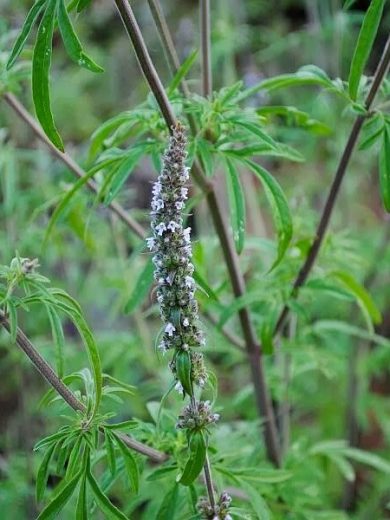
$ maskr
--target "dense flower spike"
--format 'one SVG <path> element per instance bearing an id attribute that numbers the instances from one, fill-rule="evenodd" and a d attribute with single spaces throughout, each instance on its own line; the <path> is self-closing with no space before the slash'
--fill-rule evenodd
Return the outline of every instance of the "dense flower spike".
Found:
<path id="1" fill-rule="evenodd" d="M 202 354 L 191 349 L 204 345 L 204 336 L 198 325 L 198 307 L 194 296 L 196 287 L 193 277 L 194 266 L 191 262 L 192 251 L 190 239 L 191 227 L 184 228 L 182 213 L 189 189 L 185 186 L 189 178 L 189 169 L 185 166 L 186 152 L 186 139 L 183 126 L 177 123 L 170 138 L 168 148 L 164 154 L 162 172 L 153 187 L 152 212 L 152 226 L 153 236 L 147 239 L 147 245 L 154 254 L 155 278 L 157 285 L 157 300 L 160 306 L 162 320 L 164 324 L 163 333 L 159 348 L 163 353 L 172 348 L 175 352 L 188 351 L 191 363 L 191 380 L 200 387 L 204 386 L 207 377 Z M 174 360 L 169 366 L 176 375 L 176 364 Z M 182 391 L 180 382 L 176 387 Z"/>

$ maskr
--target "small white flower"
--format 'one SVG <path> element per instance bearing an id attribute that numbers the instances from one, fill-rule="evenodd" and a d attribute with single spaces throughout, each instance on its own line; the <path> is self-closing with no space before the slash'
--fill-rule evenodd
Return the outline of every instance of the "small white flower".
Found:
<path id="1" fill-rule="evenodd" d="M 182 187 L 180 191 L 181 195 L 182 198 L 185 199 L 187 198 L 188 192 L 188 188 L 186 187 Z"/>
<path id="2" fill-rule="evenodd" d="M 164 208 L 164 203 L 162 199 L 160 198 L 154 198 L 151 204 L 152 210 L 157 211 L 158 211 Z"/>
<path id="3" fill-rule="evenodd" d="M 154 228 L 158 235 L 161 236 L 162 236 L 163 232 L 167 230 L 166 225 L 164 222 L 161 222 Z"/>
<path id="4" fill-rule="evenodd" d="M 184 202 L 182 201 L 176 201 L 175 204 L 176 209 L 179 210 L 183 209 L 184 205 Z"/>
<path id="5" fill-rule="evenodd" d="M 167 226 L 167 229 L 172 231 L 173 232 L 180 227 L 178 223 L 172 220 L 172 221 L 169 222 Z"/>
<path id="6" fill-rule="evenodd" d="M 199 378 L 198 382 L 197 382 L 200 387 L 203 388 L 205 384 L 205 380 L 203 378 Z"/>
<path id="7" fill-rule="evenodd" d="M 174 332 L 176 331 L 176 329 L 172 323 L 168 322 L 165 328 L 165 332 L 167 333 L 169 337 L 172 337 Z"/>
<path id="8" fill-rule="evenodd" d="M 189 322 L 188 318 L 184 318 L 183 322 L 183 326 L 186 327 L 188 327 L 190 323 Z"/>
<path id="9" fill-rule="evenodd" d="M 164 299 L 163 295 L 161 294 L 160 293 L 157 297 L 157 301 L 159 304 L 163 303 Z"/>
<path id="10" fill-rule="evenodd" d="M 185 283 L 186 287 L 187 287 L 191 289 L 195 287 L 195 280 L 190 276 L 186 276 L 185 279 Z"/>
<path id="11" fill-rule="evenodd" d="M 152 237 L 150 237 L 146 239 L 147 244 L 147 248 L 148 247 L 150 251 L 154 251 L 153 250 L 155 247 L 155 239 Z"/>
<path id="12" fill-rule="evenodd" d="M 162 186 L 160 182 L 161 181 L 157 181 L 153 186 L 152 193 L 154 196 L 159 195 L 161 192 Z"/>

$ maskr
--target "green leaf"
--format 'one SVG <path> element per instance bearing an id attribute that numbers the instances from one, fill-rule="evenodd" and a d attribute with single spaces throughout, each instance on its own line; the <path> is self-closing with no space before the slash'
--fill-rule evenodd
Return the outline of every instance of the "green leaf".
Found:
<path id="1" fill-rule="evenodd" d="M 17 328 L 18 324 L 17 319 L 17 311 L 13 301 L 10 299 L 8 300 L 7 301 L 7 311 L 10 328 L 10 334 L 12 343 L 16 343 L 17 333 Z"/>
<path id="2" fill-rule="evenodd" d="M 63 142 L 56 128 L 51 110 L 50 99 L 49 76 L 51 63 L 52 49 L 52 42 L 57 4 L 58 0 L 47 0 L 45 11 L 38 29 L 37 37 L 33 55 L 32 66 L 32 84 L 33 100 L 37 117 L 45 133 L 52 142 L 60 151 L 64 151 Z"/>
<path id="3" fill-rule="evenodd" d="M 113 436 L 109 430 L 105 429 L 104 431 L 105 441 L 105 446 L 106 454 L 109 465 L 110 470 L 112 475 L 114 476 L 116 471 L 116 460 L 114 446 L 114 441 Z"/>
<path id="4" fill-rule="evenodd" d="M 178 469 L 176 465 L 169 465 L 171 466 L 162 467 L 157 469 L 150 474 L 146 479 L 146 481 L 154 481 L 159 480 L 169 475 L 174 471 Z"/>
<path id="5" fill-rule="evenodd" d="M 93 335 L 83 317 L 75 312 L 70 312 L 65 309 L 65 312 L 69 315 L 77 329 L 82 339 L 86 349 L 91 367 L 93 372 L 95 388 L 95 397 L 93 409 L 93 415 L 95 415 L 99 407 L 102 394 L 103 378 L 101 368 L 101 364 L 99 352 Z M 57 306 L 58 302 L 56 302 Z"/>
<path id="6" fill-rule="evenodd" d="M 88 7 L 91 2 L 91 0 L 78 0 L 77 5 L 77 13 L 79 13 L 87 7 Z"/>
<path id="7" fill-rule="evenodd" d="M 204 168 L 207 176 L 210 177 L 214 174 L 214 164 L 212 152 L 213 152 L 213 147 L 210 142 L 200 137 L 196 141 L 196 150 L 200 158 Z"/>
<path id="8" fill-rule="evenodd" d="M 321 86 L 325 88 L 335 89 L 335 87 L 330 79 L 326 74 L 326 73 L 317 67 L 312 65 L 309 65 L 301 68 L 295 73 L 284 74 L 267 79 L 256 85 L 245 90 L 238 96 L 237 101 L 242 101 L 255 94 L 260 90 L 273 91 L 281 88 L 285 88 L 291 86 L 297 86 L 314 85 Z"/>
<path id="9" fill-rule="evenodd" d="M 334 463 L 338 468 L 341 473 L 347 481 L 352 482 L 355 480 L 355 472 L 353 467 L 351 463 L 342 456 L 337 454 L 330 454 L 329 456 L 330 460 L 334 462 Z"/>
<path id="10" fill-rule="evenodd" d="M 191 377 L 191 360 L 189 351 L 180 350 L 177 355 L 175 359 L 176 370 L 176 374 L 186 394 L 192 397 L 193 393 L 193 389 Z"/>
<path id="11" fill-rule="evenodd" d="M 273 263 L 270 270 L 274 269 L 282 260 L 289 246 L 293 232 L 293 227 L 292 220 L 286 197 L 285 196 L 279 184 L 269 172 L 259 165 L 251 161 L 244 160 L 244 162 L 261 180 L 269 203 L 271 207 L 272 214 L 278 236 L 278 252 L 277 257 Z"/>
<path id="12" fill-rule="evenodd" d="M 14 45 L 9 58 L 6 67 L 8 71 L 11 68 L 23 49 L 29 35 L 32 27 L 41 12 L 46 0 L 37 0 L 33 5 L 30 10 L 27 16 L 21 31 Z"/>
<path id="13" fill-rule="evenodd" d="M 269 355 L 273 354 L 274 350 L 273 340 L 274 326 L 269 322 L 265 322 L 262 326 L 260 331 L 261 349 L 262 353 Z"/>
<path id="14" fill-rule="evenodd" d="M 154 266 L 151 257 L 145 265 L 139 276 L 132 294 L 126 304 L 124 310 L 126 314 L 133 312 L 142 302 L 148 293 L 153 281 Z"/>
<path id="15" fill-rule="evenodd" d="M 34 447 L 34 451 L 36 451 L 65 437 L 68 436 L 70 430 L 69 426 L 66 426 L 59 431 L 54 434 L 53 434 L 42 439 L 38 442 L 36 444 Z"/>
<path id="16" fill-rule="evenodd" d="M 352 100 L 356 102 L 360 80 L 371 51 L 381 19 L 385 0 L 372 0 L 364 18 L 352 60 L 351 65 L 348 82 L 349 82 L 349 94 Z"/>
<path id="17" fill-rule="evenodd" d="M 103 492 L 100 488 L 97 482 L 93 476 L 91 472 L 89 462 L 88 464 L 86 474 L 87 480 L 89 484 L 94 496 L 98 507 L 107 517 L 107 519 L 122 520 L 128 520 L 128 517 L 121 512 L 117 507 L 113 505 L 109 499 Z"/>
<path id="18" fill-rule="evenodd" d="M 104 123 L 95 130 L 91 137 L 91 145 L 89 154 L 90 158 L 94 158 L 100 150 L 104 144 L 105 139 L 114 131 L 124 124 L 130 122 L 134 116 L 133 112 L 129 111 L 125 111 L 104 122 Z"/>
<path id="19" fill-rule="evenodd" d="M 44 245 L 46 245 L 51 234 L 56 224 L 60 217 L 63 213 L 68 207 L 71 200 L 79 189 L 85 185 L 88 181 L 91 178 L 95 175 L 98 170 L 95 168 L 91 168 L 83 177 L 79 178 L 70 190 L 66 192 L 64 197 L 54 211 L 52 215 L 46 230 L 44 238 Z"/>
<path id="20" fill-rule="evenodd" d="M 355 298 L 358 304 L 361 309 L 367 324 L 368 329 L 371 333 L 373 330 L 373 324 L 379 324 L 382 318 L 380 312 L 369 294 L 363 286 L 355 280 L 355 278 L 348 273 L 343 271 L 336 271 L 332 273 L 333 277 L 340 281 Z"/>
<path id="21" fill-rule="evenodd" d="M 167 95 L 170 97 L 179 86 L 182 81 L 187 75 L 194 63 L 196 59 L 198 54 L 198 50 L 196 48 L 192 53 L 191 52 L 180 66 L 176 72 L 169 85 L 167 89 Z"/>
<path id="22" fill-rule="evenodd" d="M 88 518 L 87 498 L 86 493 L 86 472 L 84 472 L 80 483 L 79 493 L 77 501 L 76 509 L 76 513 L 75 520 L 87 520 Z"/>
<path id="23" fill-rule="evenodd" d="M 323 332 L 336 332 L 370 341 L 374 343 L 385 347 L 390 348 L 390 341 L 386 338 L 377 334 L 371 333 L 365 330 L 342 321 L 336 320 L 319 320 L 314 323 L 311 327 L 313 331 L 321 334 Z"/>
<path id="24" fill-rule="evenodd" d="M 79 434 L 73 446 L 68 459 L 65 477 L 67 480 L 73 476 L 77 471 L 80 461 L 83 452 L 80 453 L 80 448 L 82 447 L 83 439 L 83 435 Z"/>
<path id="25" fill-rule="evenodd" d="M 343 449 L 343 454 L 347 457 L 356 461 L 367 465 L 377 470 L 385 473 L 390 475 L 390 463 L 386 460 L 382 458 L 377 455 L 355 448 L 346 447 L 348 448 Z"/>
<path id="26" fill-rule="evenodd" d="M 383 134 L 383 138 L 382 145 L 379 157 L 379 163 L 380 185 L 381 196 L 383 204 L 387 212 L 390 212 L 390 129 L 388 125 L 386 125 Z"/>
<path id="27" fill-rule="evenodd" d="M 51 327 L 53 339 L 56 347 L 56 363 L 57 373 L 60 378 L 62 378 L 64 371 L 64 355 L 63 355 L 65 343 L 63 330 L 61 320 L 56 311 L 53 307 L 49 305 L 45 305 L 49 319 Z"/>
<path id="28" fill-rule="evenodd" d="M 378 140 L 385 128 L 383 116 L 381 113 L 377 113 L 372 117 L 364 123 L 361 134 L 361 142 L 359 146 L 359 150 L 364 150 L 370 148 Z"/>
<path id="29" fill-rule="evenodd" d="M 205 279 L 200 273 L 198 269 L 195 268 L 195 270 L 193 274 L 193 277 L 196 283 L 203 292 L 211 299 L 217 302 L 219 301 L 219 299 L 217 295 L 209 285 Z"/>
<path id="30" fill-rule="evenodd" d="M 80 479 L 81 475 L 81 470 L 67 483 L 55 497 L 48 505 L 40 514 L 36 520 L 49 520 L 54 519 L 63 508 L 69 500 L 73 493 Z"/>
<path id="31" fill-rule="evenodd" d="M 70 58 L 79 65 L 93 72 L 103 72 L 103 68 L 98 65 L 89 57 L 84 52 L 80 42 L 75 32 L 67 11 L 64 0 L 59 0 L 58 13 L 58 24 L 65 48 Z"/>
<path id="32" fill-rule="evenodd" d="M 175 518 L 177 510 L 178 502 L 179 486 L 175 483 L 173 487 L 164 497 L 156 516 L 156 520 L 171 520 Z"/>
<path id="33" fill-rule="evenodd" d="M 250 503 L 255 513 L 258 520 L 271 520 L 272 518 L 271 513 L 265 501 L 260 494 L 257 489 L 256 489 L 246 481 L 240 479 L 240 486 L 247 494 L 249 498 Z"/>
<path id="34" fill-rule="evenodd" d="M 131 489 L 137 494 L 139 489 L 139 473 L 137 461 L 131 451 L 120 438 L 118 435 L 113 434 L 116 443 L 122 455 L 125 464 L 125 468 L 127 473 L 130 484 Z"/>
<path id="35" fill-rule="evenodd" d="M 182 474 L 179 480 L 180 483 L 188 487 L 198 476 L 200 474 L 205 463 L 207 451 L 205 439 L 202 431 L 195 431 L 191 436 L 189 442 L 189 446 L 190 454 Z"/>
<path id="36" fill-rule="evenodd" d="M 54 451 L 56 447 L 56 443 L 53 443 L 46 451 L 37 473 L 36 486 L 36 499 L 39 503 L 43 498 L 46 487 L 48 475 L 50 461 Z"/>
<path id="37" fill-rule="evenodd" d="M 230 207 L 230 214 L 234 240 L 237 252 L 239 255 L 243 251 L 245 236 L 246 218 L 245 197 L 239 177 L 239 173 L 230 160 L 226 158 L 227 173 L 226 177 Z"/>
<path id="38" fill-rule="evenodd" d="M 139 427 L 139 422 L 135 420 L 127 420 L 129 421 L 124 421 L 119 423 L 109 424 L 105 424 L 104 427 L 110 430 L 123 430 L 134 429 L 138 427 Z"/>
<path id="39" fill-rule="evenodd" d="M 261 127 L 260 125 L 255 123 L 251 121 L 248 121 L 242 118 L 237 117 L 233 117 L 228 119 L 234 122 L 235 124 L 244 128 L 254 135 L 259 138 L 264 142 L 271 147 L 276 149 L 278 145 Z"/>
<path id="40" fill-rule="evenodd" d="M 141 157 L 147 150 L 147 146 L 143 142 L 143 145 L 135 147 L 128 152 L 125 158 L 121 163 L 113 176 L 112 181 L 107 191 L 108 191 L 104 201 L 105 204 L 108 205 L 113 201 L 132 172 L 133 172 Z"/>

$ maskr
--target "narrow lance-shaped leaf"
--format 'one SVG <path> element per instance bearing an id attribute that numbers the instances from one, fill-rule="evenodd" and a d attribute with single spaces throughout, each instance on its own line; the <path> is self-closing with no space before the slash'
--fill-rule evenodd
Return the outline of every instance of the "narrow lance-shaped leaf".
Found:
<path id="1" fill-rule="evenodd" d="M 371 51 L 378 29 L 382 14 L 385 0 L 372 0 L 365 16 L 363 22 L 353 56 L 349 76 L 349 93 L 352 100 L 356 101 L 360 80 Z"/>
<path id="2" fill-rule="evenodd" d="M 93 177 L 100 169 L 99 164 L 98 166 L 91 168 L 84 176 L 77 180 L 71 189 L 66 193 L 64 197 L 58 205 L 52 215 L 46 230 L 44 238 L 44 244 L 45 246 L 56 224 L 60 217 L 68 207 L 72 199 L 77 192 L 83 186 L 87 183 L 89 179 Z"/>
<path id="3" fill-rule="evenodd" d="M 56 346 L 56 364 L 58 376 L 62 378 L 64 371 L 64 354 L 63 356 L 65 342 L 63 329 L 61 321 L 57 313 L 53 307 L 49 305 L 45 305 L 47 310 L 48 315 L 51 327 L 53 339 Z"/>
<path id="4" fill-rule="evenodd" d="M 64 0 L 59 0 L 58 15 L 58 23 L 65 48 L 70 58 L 79 65 L 93 72 L 103 72 L 103 68 L 96 64 L 83 50 L 77 35 L 75 32 L 67 11 Z"/>
<path id="5" fill-rule="evenodd" d="M 134 456 L 128 447 L 124 443 L 117 435 L 113 434 L 115 441 L 118 446 L 124 461 L 126 472 L 128 476 L 131 488 L 135 493 L 138 493 L 139 487 L 139 474 L 137 462 Z"/>
<path id="6" fill-rule="evenodd" d="M 361 309 L 367 324 L 368 330 L 373 332 L 373 324 L 378 324 L 381 320 L 381 314 L 370 295 L 362 285 L 352 276 L 348 273 L 343 271 L 337 271 L 332 274 L 336 279 L 340 280 L 343 284 L 351 293 L 355 297 L 358 304 Z"/>
<path id="7" fill-rule="evenodd" d="M 34 49 L 32 65 L 32 81 L 33 101 L 38 119 L 44 131 L 51 141 L 59 150 L 64 151 L 63 142 L 56 128 L 51 110 L 50 97 L 49 76 L 51 63 L 52 49 L 52 41 L 54 28 L 55 16 L 58 0 L 47 0 L 46 9 L 39 26 L 36 43 Z"/>
<path id="8" fill-rule="evenodd" d="M 89 484 L 95 498 L 98 508 L 105 514 L 107 519 L 124 520 L 128 520 L 127 516 L 124 515 L 117 507 L 113 505 L 109 499 L 103 492 L 100 488 L 97 482 L 92 474 L 88 462 L 88 466 L 86 472 L 87 480 Z"/>
<path id="9" fill-rule="evenodd" d="M 379 157 L 380 188 L 381 192 L 381 197 L 385 208 L 387 212 L 390 212 L 390 129 L 389 125 L 386 125 L 383 134 L 383 138 L 382 145 Z"/>
<path id="10" fill-rule="evenodd" d="M 9 58 L 6 67 L 8 71 L 13 65 L 23 49 L 29 35 L 31 31 L 33 25 L 37 19 L 46 1 L 47 0 L 39 0 L 34 3 L 29 12 L 27 16 L 21 31 L 14 45 Z"/>
<path id="11" fill-rule="evenodd" d="M 188 486 L 196 479 L 202 470 L 205 463 L 207 451 L 205 439 L 203 433 L 200 431 L 195 431 L 190 438 L 189 445 L 190 455 L 179 481 L 182 485 Z"/>
<path id="12" fill-rule="evenodd" d="M 178 502 L 179 486 L 175 483 L 173 488 L 166 494 L 156 515 L 156 520 L 169 520 L 174 519 L 177 511 Z"/>
<path id="13" fill-rule="evenodd" d="M 188 351 L 180 350 L 175 358 L 176 372 L 177 376 L 186 394 L 193 396 L 193 388 L 191 378 L 191 360 L 190 355 Z"/>
<path id="14" fill-rule="evenodd" d="M 233 235 L 237 253 L 240 254 L 244 248 L 245 232 L 246 222 L 245 199 L 239 176 L 239 173 L 230 160 L 226 158 L 227 172 L 226 178 L 227 182 L 229 200 L 230 204 L 231 222 L 233 230 Z"/>
<path id="15" fill-rule="evenodd" d="M 87 7 L 91 2 L 91 0 L 78 0 L 77 5 L 77 12 L 79 13 Z"/>
<path id="16" fill-rule="evenodd" d="M 278 236 L 278 254 L 270 270 L 274 269 L 281 261 L 290 244 L 293 232 L 293 227 L 292 220 L 286 197 L 285 196 L 279 184 L 269 172 L 259 165 L 252 161 L 244 160 L 243 162 L 259 177 L 262 182 L 268 201 L 271 207 L 273 219 L 275 224 Z"/>
<path id="17" fill-rule="evenodd" d="M 69 500 L 73 493 L 79 481 L 81 476 L 81 472 L 78 472 L 61 490 L 55 497 L 41 513 L 36 520 L 50 520 L 56 517 L 66 504 Z"/>
<path id="18" fill-rule="evenodd" d="M 77 502 L 75 520 L 87 520 L 88 518 L 87 496 L 86 495 L 86 473 L 84 472 L 81 480 Z"/>
<path id="19" fill-rule="evenodd" d="M 190 53 L 181 65 L 172 79 L 167 89 L 168 96 L 174 93 L 175 89 L 179 86 L 183 79 L 185 78 L 195 61 L 198 53 L 197 49 Z"/>
<path id="20" fill-rule="evenodd" d="M 43 458 L 38 470 L 36 482 L 36 498 L 38 502 L 42 500 L 45 492 L 48 475 L 49 466 L 51 458 L 56 447 L 56 443 L 53 443 L 46 451 Z"/>

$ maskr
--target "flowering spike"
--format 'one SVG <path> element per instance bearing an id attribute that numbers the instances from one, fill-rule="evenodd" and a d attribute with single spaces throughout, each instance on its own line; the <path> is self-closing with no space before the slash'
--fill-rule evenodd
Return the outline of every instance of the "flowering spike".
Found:
<path id="1" fill-rule="evenodd" d="M 157 300 L 160 306 L 161 316 L 164 326 L 163 336 L 159 348 L 163 352 L 173 348 L 177 353 L 181 351 L 190 351 L 191 371 L 191 380 L 196 384 L 203 387 L 207 378 L 202 355 L 189 349 L 202 346 L 204 342 L 203 334 L 198 325 L 198 307 L 194 296 L 196 287 L 193 277 L 194 266 L 191 262 L 192 250 L 190 238 L 191 227 L 184 228 L 182 213 L 189 189 L 185 186 L 189 178 L 189 169 L 185 166 L 187 142 L 183 126 L 178 122 L 172 129 L 172 135 L 164 155 L 162 171 L 152 190 L 153 196 L 151 204 L 152 228 L 153 236 L 147 239 L 147 247 L 154 253 L 153 260 L 155 267 L 155 279 L 157 283 Z M 175 360 L 169 364 L 177 379 Z"/>

